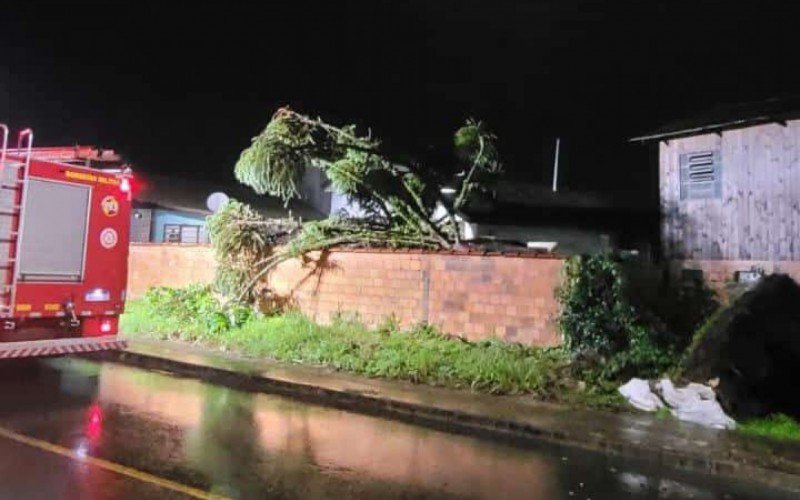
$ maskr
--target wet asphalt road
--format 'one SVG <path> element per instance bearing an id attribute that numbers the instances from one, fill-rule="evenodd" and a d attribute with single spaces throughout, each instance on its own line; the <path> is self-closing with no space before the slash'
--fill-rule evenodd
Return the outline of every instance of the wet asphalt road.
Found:
<path id="1" fill-rule="evenodd" d="M 62 358 L 0 365 L 0 498 L 91 498 L 266 498 L 447 498 L 540 499 L 695 498 L 699 499 L 792 498 L 789 494 L 746 483 L 663 470 L 656 466 L 550 445 L 524 449 L 328 408 L 314 406 L 271 395 L 244 393 L 192 380 L 108 363 Z"/>

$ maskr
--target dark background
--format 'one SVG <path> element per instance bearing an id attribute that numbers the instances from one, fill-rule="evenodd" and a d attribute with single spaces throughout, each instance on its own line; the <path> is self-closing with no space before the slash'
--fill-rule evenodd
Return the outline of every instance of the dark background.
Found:
<path id="1" fill-rule="evenodd" d="M 233 2 L 187 3 L 15 3 L 4 7 L 0 21 L 0 120 L 15 127 L 34 126 L 37 145 L 95 144 L 118 149 L 141 170 L 227 180 L 240 150 L 262 128 L 275 108 L 285 104 L 333 122 L 350 122 L 370 127 L 399 158 L 413 157 L 435 167 L 450 162 L 451 133 L 468 116 L 484 119 L 497 135 L 510 178 L 550 184 L 554 137 L 563 137 L 563 187 L 575 190 L 602 190 L 619 197 L 654 200 L 657 181 L 652 150 L 625 140 L 719 103 L 758 99 L 797 92 L 800 87 L 798 60 L 800 11 L 793 1 L 640 1 L 498 0 L 349 1 L 254 2 L 253 6 L 233 6 Z"/>

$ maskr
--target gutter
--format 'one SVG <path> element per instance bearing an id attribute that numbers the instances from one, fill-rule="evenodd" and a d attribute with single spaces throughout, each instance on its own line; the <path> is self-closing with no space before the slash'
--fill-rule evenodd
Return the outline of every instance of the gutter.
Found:
<path id="1" fill-rule="evenodd" d="M 628 142 L 638 142 L 642 143 L 646 142 L 666 140 L 714 132 L 721 133 L 723 130 L 765 124 L 775 122 L 785 124 L 785 118 L 781 118 L 768 116 L 759 116 L 759 117 L 736 120 L 689 128 L 676 131 L 657 133 L 636 137 L 628 139 Z"/>

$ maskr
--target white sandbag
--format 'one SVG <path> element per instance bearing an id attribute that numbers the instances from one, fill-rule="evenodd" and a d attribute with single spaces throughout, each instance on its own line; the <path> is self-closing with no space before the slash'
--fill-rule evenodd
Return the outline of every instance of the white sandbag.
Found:
<path id="1" fill-rule="evenodd" d="M 716 400 L 716 395 L 712 387 L 698 383 L 692 382 L 687 385 L 686 388 L 687 390 L 691 390 L 695 392 L 699 395 L 702 400 Z"/>
<path id="2" fill-rule="evenodd" d="M 649 384 L 646 380 L 636 378 L 632 378 L 629 382 L 619 387 L 618 391 L 630 404 L 636 408 L 644 411 L 653 412 L 664 406 L 663 403 L 659 397 L 651 391 Z"/>
<path id="3" fill-rule="evenodd" d="M 720 429 L 735 429 L 735 421 L 726 415 L 716 399 L 715 393 L 710 387 L 695 383 L 691 383 L 683 388 L 675 388 L 670 379 L 663 379 L 656 384 L 656 388 L 660 393 L 663 399 L 672 409 L 672 414 L 681 421 L 693 422 L 708 427 Z"/>
<path id="4" fill-rule="evenodd" d="M 671 380 L 665 378 L 656 383 L 656 389 L 660 394 L 666 404 L 673 408 L 677 408 L 689 405 L 702 399 L 696 390 L 691 390 L 687 388 L 675 388 Z"/>
<path id="5" fill-rule="evenodd" d="M 672 410 L 672 414 L 681 421 L 691 422 L 715 429 L 735 429 L 736 423 L 733 419 L 727 416 L 719 404 L 716 400 L 698 400 Z"/>

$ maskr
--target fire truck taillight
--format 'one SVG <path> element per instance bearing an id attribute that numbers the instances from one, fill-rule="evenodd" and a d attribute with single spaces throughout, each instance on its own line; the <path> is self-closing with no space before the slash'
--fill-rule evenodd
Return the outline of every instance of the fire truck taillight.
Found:
<path id="1" fill-rule="evenodd" d="M 112 324 L 110 320 L 105 320 L 101 322 L 101 324 L 100 329 L 101 333 L 107 333 L 111 332 L 112 328 Z"/>
<path id="2" fill-rule="evenodd" d="M 131 191 L 131 183 L 129 178 L 125 177 L 120 182 L 120 191 L 124 193 L 130 193 Z"/>

